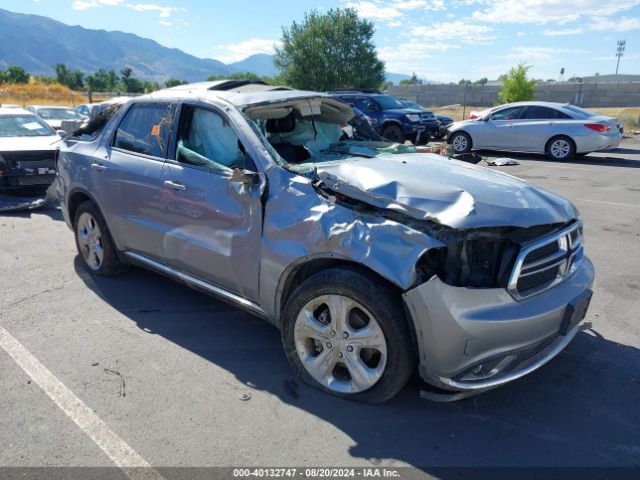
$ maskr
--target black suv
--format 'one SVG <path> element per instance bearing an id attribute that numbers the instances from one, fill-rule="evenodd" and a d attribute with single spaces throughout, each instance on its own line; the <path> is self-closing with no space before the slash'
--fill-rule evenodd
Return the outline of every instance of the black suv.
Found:
<path id="1" fill-rule="evenodd" d="M 427 112 L 412 108 L 408 108 L 400 101 L 393 96 L 375 91 L 351 90 L 337 90 L 328 93 L 359 109 L 369 118 L 374 129 L 385 138 L 391 141 L 402 143 L 407 139 L 415 143 L 427 143 L 431 137 L 437 137 L 440 125 L 433 112 Z"/>

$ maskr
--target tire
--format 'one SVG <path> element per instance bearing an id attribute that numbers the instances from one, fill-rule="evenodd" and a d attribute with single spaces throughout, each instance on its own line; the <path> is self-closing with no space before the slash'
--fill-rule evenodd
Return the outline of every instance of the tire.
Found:
<path id="1" fill-rule="evenodd" d="M 576 149 L 575 144 L 572 139 L 566 136 L 557 136 L 552 138 L 547 142 L 546 153 L 549 159 L 555 161 L 564 161 L 573 159 L 575 157 Z"/>
<path id="2" fill-rule="evenodd" d="M 382 135 L 384 138 L 392 142 L 403 144 L 405 142 L 406 138 L 401 129 L 398 125 L 394 124 L 389 124 L 383 128 Z"/>
<path id="3" fill-rule="evenodd" d="M 292 367 L 304 381 L 335 396 L 368 403 L 381 403 L 393 397 L 403 388 L 415 368 L 416 356 L 399 296 L 371 275 L 349 268 L 331 268 L 309 277 L 290 296 L 283 311 L 282 322 L 282 339 L 287 358 Z M 332 315 L 333 311 L 343 312 L 343 315 Z"/>
<path id="4" fill-rule="evenodd" d="M 73 224 L 77 250 L 83 265 L 90 273 L 105 276 L 112 276 L 124 272 L 128 267 L 120 259 L 117 249 L 112 239 L 110 232 L 102 215 L 94 203 L 90 201 L 85 201 L 77 208 Z"/>
<path id="5" fill-rule="evenodd" d="M 463 131 L 455 132 L 451 135 L 450 139 L 450 143 L 452 146 L 453 153 L 457 154 L 461 154 L 468 153 L 472 150 L 472 141 L 470 135 Z"/>

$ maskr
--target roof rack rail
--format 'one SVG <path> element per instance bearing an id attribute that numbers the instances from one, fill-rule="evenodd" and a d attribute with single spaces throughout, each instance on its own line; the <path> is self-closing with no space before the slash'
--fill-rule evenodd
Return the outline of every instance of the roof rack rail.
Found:
<path id="1" fill-rule="evenodd" d="M 235 80 L 231 79 L 229 80 L 224 80 L 208 88 L 208 90 L 215 91 L 226 91 L 248 85 L 268 85 L 267 83 L 261 80 Z"/>
<path id="2" fill-rule="evenodd" d="M 381 93 L 378 89 L 366 88 L 358 88 L 347 87 L 343 88 L 340 88 L 331 90 L 326 93 L 358 93 L 373 94 L 377 94 Z"/>

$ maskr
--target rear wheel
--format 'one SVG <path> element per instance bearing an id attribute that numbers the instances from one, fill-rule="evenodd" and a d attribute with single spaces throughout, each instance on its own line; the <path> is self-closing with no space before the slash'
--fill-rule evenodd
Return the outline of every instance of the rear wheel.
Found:
<path id="1" fill-rule="evenodd" d="M 282 338 L 287 357 L 295 371 L 308 383 L 334 395 L 371 403 L 379 403 L 390 399 L 405 385 L 415 366 L 416 360 L 399 297 L 375 279 L 355 270 L 334 268 L 319 273 L 304 281 L 289 298 L 283 313 Z"/>
<path id="2" fill-rule="evenodd" d="M 563 136 L 556 136 L 548 141 L 546 151 L 547 155 L 551 160 L 558 161 L 569 160 L 575 157 L 575 144 L 569 137 Z"/>
<path id="3" fill-rule="evenodd" d="M 83 264 L 86 269 L 92 273 L 104 276 L 111 276 L 120 273 L 126 269 L 126 265 L 121 262 L 117 250 L 105 221 L 97 207 L 90 201 L 85 201 L 78 208 L 75 215 L 74 228 L 77 249 Z"/>
<path id="4" fill-rule="evenodd" d="M 382 136 L 386 139 L 392 142 L 399 143 L 404 143 L 406 138 L 402 131 L 402 130 L 399 126 L 394 124 L 389 125 L 385 126 L 382 132 Z"/>
<path id="5" fill-rule="evenodd" d="M 470 152 L 472 148 L 472 144 L 471 137 L 465 132 L 456 132 L 451 135 L 451 143 L 454 154 L 462 154 Z"/>

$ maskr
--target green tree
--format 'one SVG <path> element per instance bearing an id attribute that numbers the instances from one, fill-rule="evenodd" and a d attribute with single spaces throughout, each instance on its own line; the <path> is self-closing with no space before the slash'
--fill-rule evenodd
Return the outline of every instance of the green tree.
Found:
<path id="1" fill-rule="evenodd" d="M 73 90 L 81 90 L 84 86 L 84 74 L 81 70 L 71 71 L 67 69 L 66 65 L 62 64 L 55 64 L 56 78 L 59 84 L 64 85 Z"/>
<path id="2" fill-rule="evenodd" d="M 165 88 L 169 88 L 181 85 L 187 84 L 188 82 L 183 80 L 172 78 L 170 78 L 164 82 L 164 86 Z"/>
<path id="3" fill-rule="evenodd" d="M 158 82 L 142 81 L 142 84 L 144 92 L 147 93 L 153 92 L 161 89 L 161 87 L 159 83 Z"/>
<path id="4" fill-rule="evenodd" d="M 424 81 L 418 78 L 416 73 L 413 73 L 410 79 L 405 79 L 400 81 L 399 84 L 402 85 L 422 85 Z"/>
<path id="5" fill-rule="evenodd" d="M 502 79 L 502 87 L 498 94 L 503 103 L 533 100 L 535 96 L 534 92 L 535 80 L 530 80 L 527 78 L 527 74 L 531 66 L 525 66 L 523 63 L 511 68 L 509 73 Z"/>
<path id="6" fill-rule="evenodd" d="M 133 69 L 130 67 L 126 67 L 121 70 L 121 80 L 124 92 L 129 93 L 143 93 L 145 90 L 144 84 L 139 80 L 133 77 L 132 78 Z"/>
<path id="7" fill-rule="evenodd" d="M 11 66 L 6 70 L 5 74 L 7 83 L 21 84 L 25 84 L 29 82 L 30 76 L 22 67 L 18 66 Z"/>
<path id="8" fill-rule="evenodd" d="M 306 13 L 303 23 L 293 22 L 289 28 L 283 27 L 282 34 L 282 46 L 276 49 L 274 61 L 286 83 L 296 88 L 324 91 L 347 86 L 357 88 L 377 88 L 384 83 L 384 63 L 378 59 L 375 47 L 372 40 L 374 29 L 373 23 L 359 18 L 356 11 L 350 8 L 342 9 L 338 8 L 323 12 L 316 10 Z"/>

